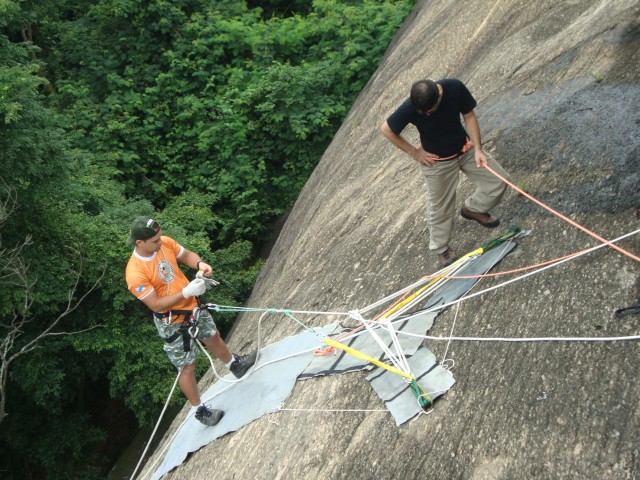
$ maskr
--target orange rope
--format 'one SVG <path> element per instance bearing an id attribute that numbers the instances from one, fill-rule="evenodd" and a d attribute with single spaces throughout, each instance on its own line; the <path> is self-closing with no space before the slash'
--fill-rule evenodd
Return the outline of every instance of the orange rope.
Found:
<path id="1" fill-rule="evenodd" d="M 576 257 L 592 249 L 590 248 L 577 252 L 573 253 L 557 258 L 515 269 L 500 272 L 480 274 L 481 275 L 456 275 L 452 276 L 438 275 L 431 275 L 423 278 L 437 278 L 460 279 L 469 279 L 495 277 L 517 273 L 549 265 L 569 258 Z"/>
<path id="2" fill-rule="evenodd" d="M 639 257 L 616 245 L 610 241 L 600 236 L 560 213 L 536 199 L 503 177 L 487 165 L 482 165 L 494 175 L 515 190 L 535 203 L 549 211 L 570 224 L 614 249 L 634 260 L 640 262 L 640 257 Z"/>
<path id="3" fill-rule="evenodd" d="M 473 144 L 467 136 L 466 142 L 463 146 L 460 152 L 446 157 L 440 157 L 436 155 L 432 154 L 430 154 L 433 160 L 438 161 L 444 161 L 456 158 L 466 153 L 473 148 Z"/>

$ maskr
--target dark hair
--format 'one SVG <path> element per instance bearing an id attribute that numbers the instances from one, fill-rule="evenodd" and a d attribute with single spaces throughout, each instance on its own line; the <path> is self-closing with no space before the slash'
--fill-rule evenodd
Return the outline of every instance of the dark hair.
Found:
<path id="1" fill-rule="evenodd" d="M 427 111 L 435 106 L 439 97 L 439 91 L 436 83 L 431 80 L 422 80 L 415 82 L 412 86 L 410 96 L 412 106 L 417 110 L 421 112 Z"/>

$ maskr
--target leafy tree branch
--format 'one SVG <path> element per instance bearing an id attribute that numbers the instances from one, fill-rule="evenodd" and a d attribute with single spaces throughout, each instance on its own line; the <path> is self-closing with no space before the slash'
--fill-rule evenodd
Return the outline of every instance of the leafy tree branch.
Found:
<path id="1" fill-rule="evenodd" d="M 62 312 L 40 329 L 27 334 L 26 327 L 32 321 L 31 312 L 34 301 L 32 290 L 38 281 L 29 277 L 29 267 L 22 257 L 23 250 L 32 242 L 28 236 L 24 242 L 12 248 L 0 248 L 0 283 L 11 284 L 14 290 L 19 290 L 22 300 L 19 305 L 11 314 L 0 319 L 0 424 L 7 415 L 6 406 L 8 394 L 7 388 L 10 369 L 12 364 L 20 357 L 29 353 L 38 347 L 48 337 L 74 335 L 92 330 L 98 326 L 67 332 L 56 331 L 64 318 L 68 316 L 79 307 L 89 294 L 97 288 L 104 275 L 105 269 L 90 288 L 76 298 L 83 271 L 82 264 L 82 256 L 79 251 L 75 251 L 76 256 L 79 260 L 79 266 L 76 272 L 74 285 L 66 294 L 66 300 Z M 0 202 L 0 229 L 11 213 L 16 204 L 16 196 L 13 189 L 8 189 L 6 198 Z"/>

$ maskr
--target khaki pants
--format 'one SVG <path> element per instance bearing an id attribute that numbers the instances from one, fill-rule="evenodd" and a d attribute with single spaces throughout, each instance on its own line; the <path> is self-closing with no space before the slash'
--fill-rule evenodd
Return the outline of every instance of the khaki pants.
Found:
<path id="1" fill-rule="evenodd" d="M 437 253 L 442 253 L 447 249 L 451 236 L 453 220 L 455 213 L 456 192 L 459 179 L 459 171 L 463 172 L 476 187 L 475 192 L 463 202 L 465 207 L 474 212 L 487 213 L 499 203 L 508 186 L 484 168 L 477 168 L 473 149 L 455 159 L 437 162 L 433 167 L 421 166 L 422 170 L 425 176 L 427 185 L 427 215 L 430 234 L 429 249 Z M 510 179 L 508 174 L 504 170 L 489 154 L 485 152 L 490 167 L 506 179 Z"/>

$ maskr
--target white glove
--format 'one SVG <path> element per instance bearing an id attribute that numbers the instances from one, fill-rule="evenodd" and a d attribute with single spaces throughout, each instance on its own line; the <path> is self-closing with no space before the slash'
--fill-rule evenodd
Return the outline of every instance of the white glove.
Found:
<path id="1" fill-rule="evenodd" d="M 196 275 L 197 280 L 198 279 L 202 279 L 205 283 L 207 290 L 215 286 L 220 285 L 218 284 L 220 283 L 213 279 L 205 277 L 204 276 L 200 271 Z"/>
<path id="2" fill-rule="evenodd" d="M 197 278 L 192 281 L 182 290 L 182 294 L 185 298 L 202 295 L 206 290 L 206 285 L 203 279 Z"/>

